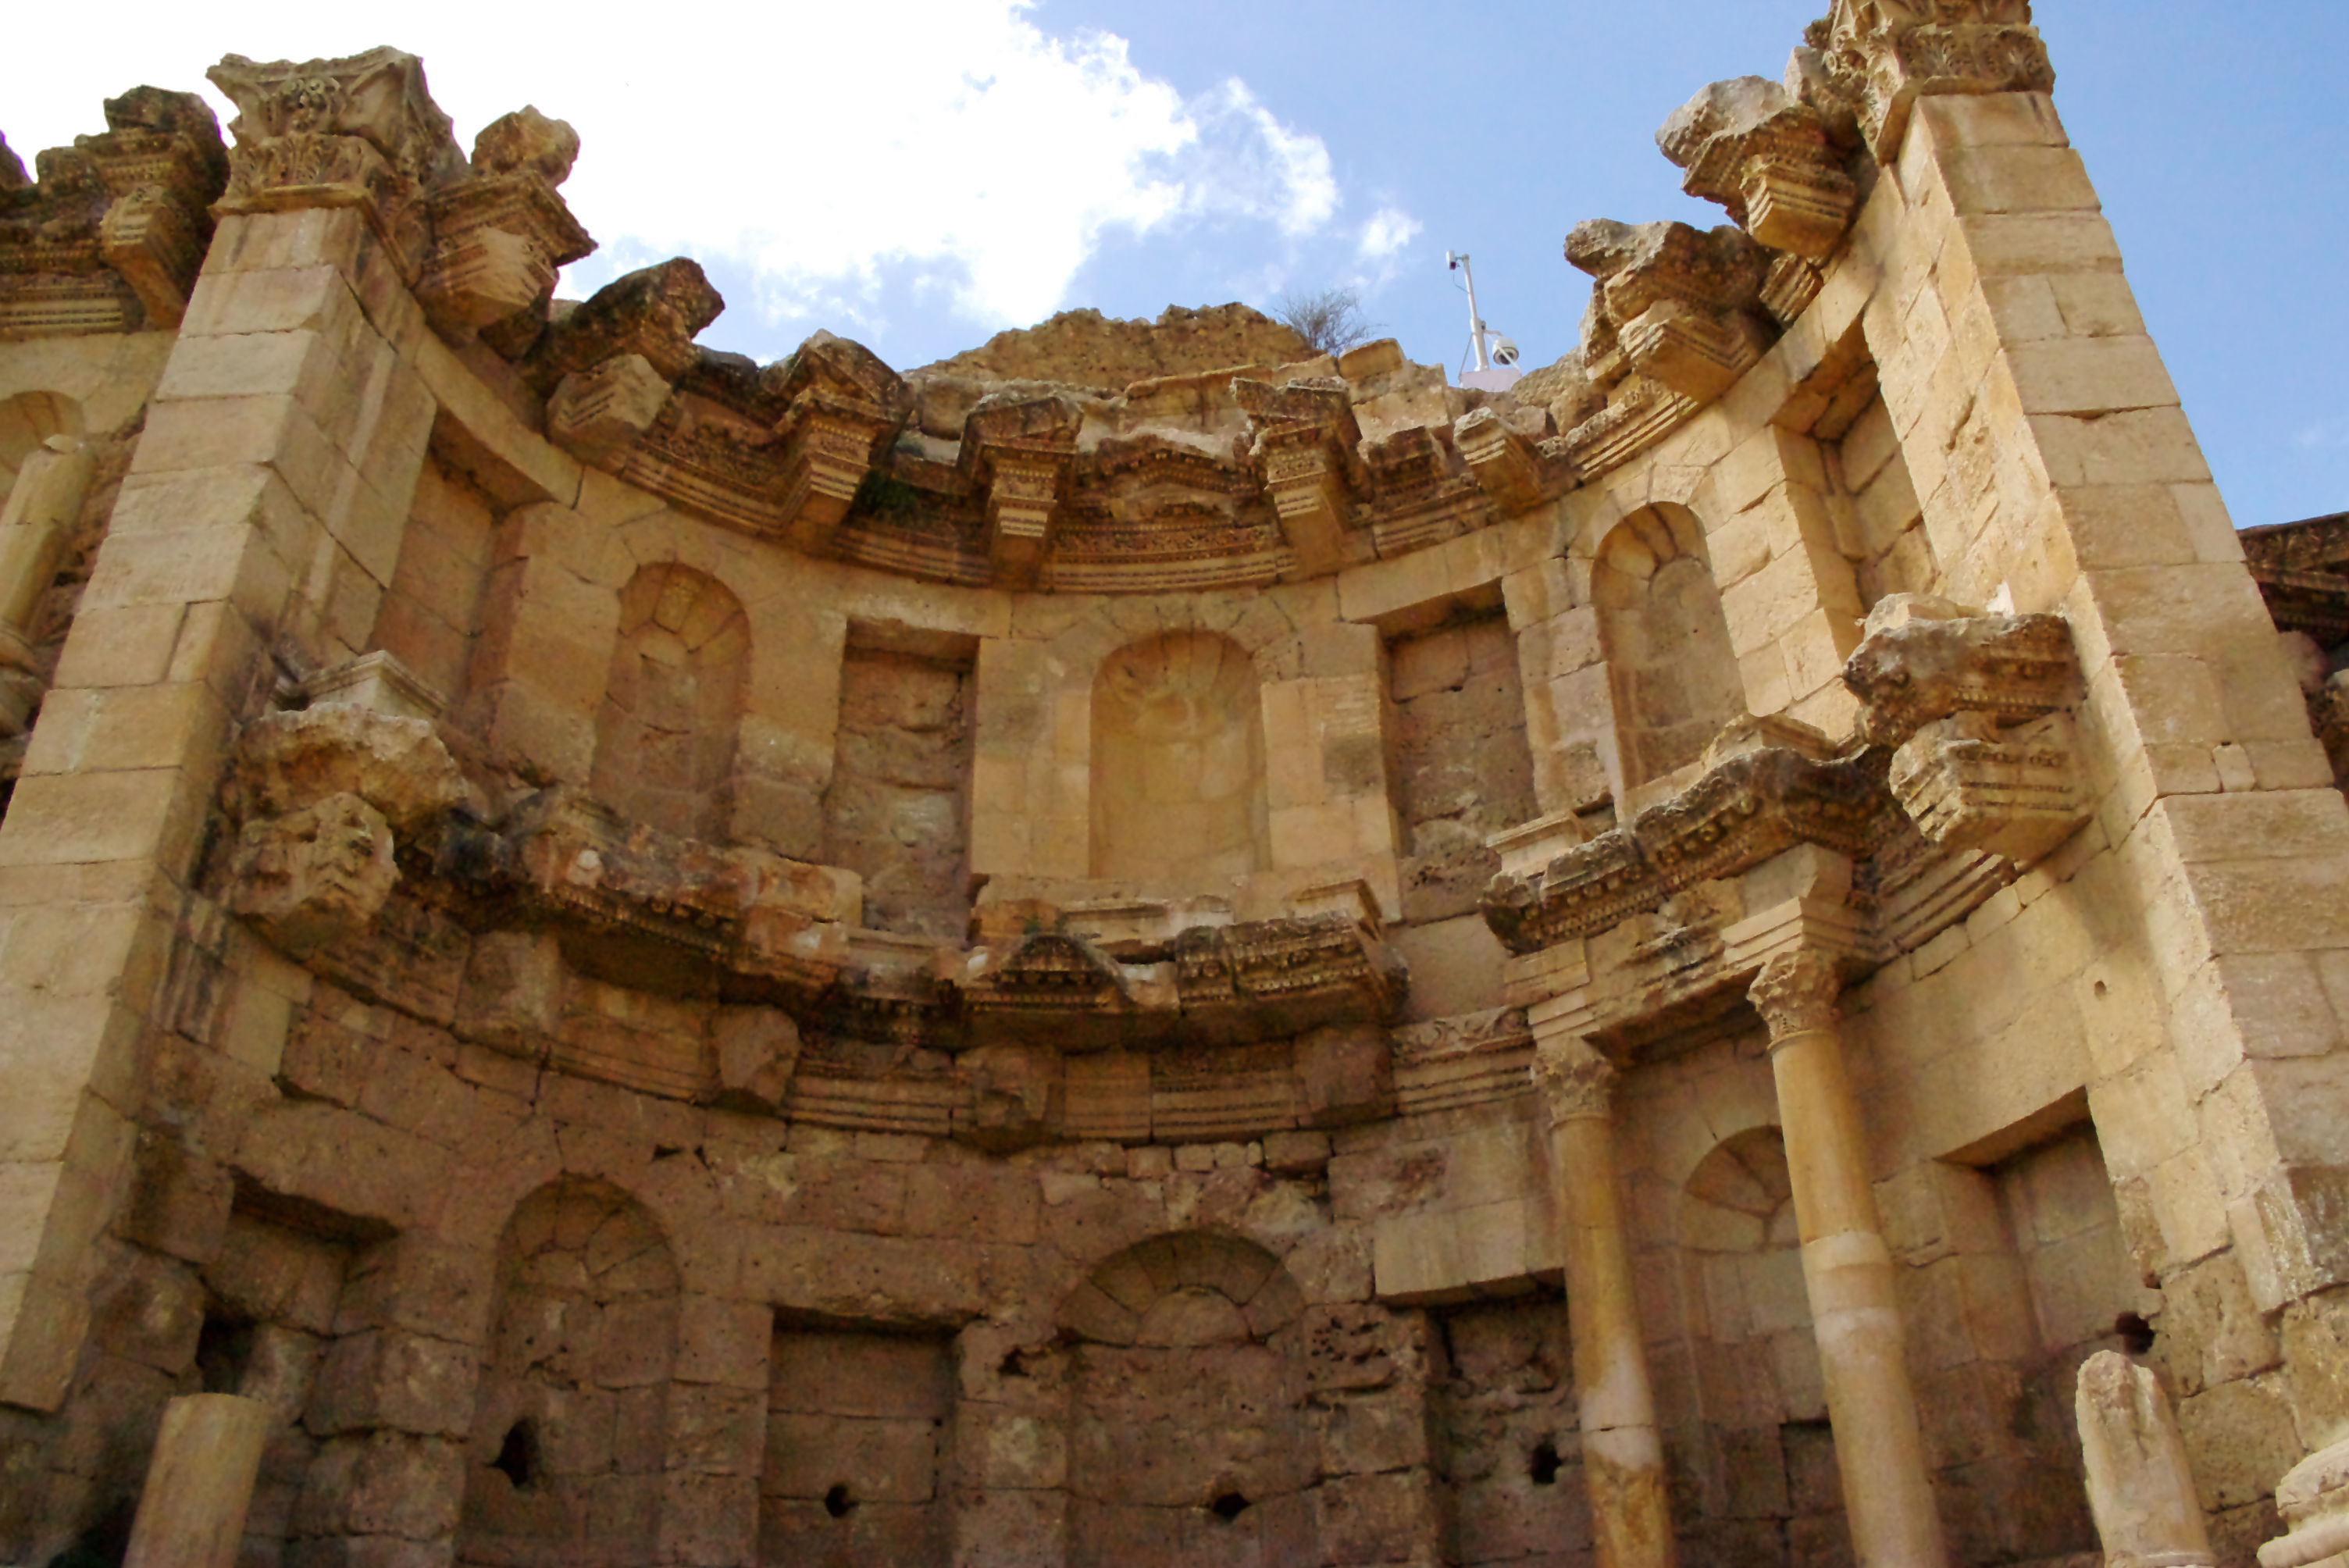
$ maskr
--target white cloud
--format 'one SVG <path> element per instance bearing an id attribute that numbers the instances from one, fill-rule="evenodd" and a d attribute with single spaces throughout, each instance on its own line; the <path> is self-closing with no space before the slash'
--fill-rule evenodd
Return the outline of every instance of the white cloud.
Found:
<path id="1" fill-rule="evenodd" d="M 564 194 L 605 249 L 566 280 L 574 291 L 671 253 L 750 270 L 761 315 L 864 318 L 878 305 L 881 275 L 950 291 L 957 312 L 988 327 L 1030 323 L 1061 305 L 1075 273 L 1112 231 L 1147 236 L 1201 222 L 1261 224 L 1289 243 L 1330 231 L 1343 200 L 1320 137 L 1282 123 L 1236 77 L 1191 99 L 1133 65 L 1123 39 L 1102 32 L 1050 37 L 1029 19 L 1035 0 L 905 0 L 882 10 L 790 0 L 730 17 L 724 26 L 603 27 L 578 16 L 557 26 L 530 8 L 424 4 L 402 8 L 387 36 L 424 57 L 435 93 L 466 144 L 484 123 L 526 100 L 579 129 L 584 152 Z M 378 41 L 327 8 L 258 0 L 228 13 L 156 8 L 98 62 L 59 7 L 37 8 L 14 37 L 0 80 L 12 144 L 23 154 L 103 128 L 98 100 L 139 81 L 202 88 L 202 69 L 230 48 L 264 58 L 352 53 Z"/>
<path id="2" fill-rule="evenodd" d="M 1423 231 L 1423 225 L 1408 213 L 1392 206 L 1380 208 L 1362 228 L 1357 248 L 1358 256 L 1366 263 L 1389 263 Z"/>
<path id="3" fill-rule="evenodd" d="M 2300 449 L 2312 451 L 2349 449 L 2349 417 L 2323 421 L 2305 428 L 2295 434 L 2293 442 Z"/>

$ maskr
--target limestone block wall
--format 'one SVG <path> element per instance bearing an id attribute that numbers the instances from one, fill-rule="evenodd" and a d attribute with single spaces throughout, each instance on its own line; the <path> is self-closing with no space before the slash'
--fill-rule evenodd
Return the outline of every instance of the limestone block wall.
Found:
<path id="1" fill-rule="evenodd" d="M 497 348 L 514 316 L 456 331 L 391 222 L 348 206 L 223 216 L 177 330 L 0 342 L 0 460 L 16 528 L 86 450 L 71 518 L 32 556 L 19 768 L 0 841 L 0 1561 L 107 1551 L 125 1529 L 164 1401 L 197 1388 L 260 1398 L 274 1415 L 245 1548 L 251 1562 L 1582 1563 L 1621 1521 L 1615 1455 L 1575 1379 L 1568 1212 L 1528 1061 L 1573 1002 L 1606 1068 L 1630 1296 L 1678 1543 L 1688 1561 L 1841 1562 L 1857 1522 L 1795 1203 L 1800 1148 L 1745 985 L 1785 943 L 1830 945 L 1859 1141 L 1946 1557 L 1984 1567 L 2092 1551 L 2067 1390 L 2094 1350 L 2138 1354 L 2166 1378 L 2224 1563 L 2276 1532 L 2276 1478 L 2349 1429 L 2339 882 L 2349 815 L 2049 99 L 2008 91 L 1924 98 L 1852 173 L 1850 235 L 1780 257 L 1816 292 L 1717 326 L 1738 366 L 1699 400 L 1665 359 L 1594 393 L 1478 405 L 1383 345 L 1274 383 L 1195 362 L 1201 343 L 1288 353 L 1243 317 L 1060 325 L 908 387 L 828 339 L 771 378 L 833 377 L 781 413 L 734 385 L 794 474 L 788 527 L 678 494 L 692 432 L 626 419 L 610 384 L 719 377 L 672 319 L 581 307 L 625 354 Z M 2063 615 L 2075 653 L 2083 825 L 2032 863 L 1925 850 L 1905 820 L 1841 851 L 1806 841 L 1578 934 L 1512 950 L 1482 884 L 1529 822 L 1546 866 L 1593 836 L 1690 815 L 1758 735 L 1779 769 L 1871 766 L 1845 660 L 1894 593 Z M 985 448 L 978 377 L 1061 357 L 1182 378 L 1066 397 L 1133 469 L 1212 490 L 1250 577 L 1188 589 L 1077 561 L 1027 578 L 973 568 L 1008 511 L 1051 531 L 1081 445 L 1051 397 L 1009 447 Z M 343 805 L 293 832 L 237 749 L 361 655 L 398 659 L 366 722 L 447 763 L 431 811 L 317 762 Z M 882 468 L 946 507 L 925 554 L 824 545 Z M 316 894 L 307 927 L 252 899 L 270 876 Z M 1643 444 L 1599 437 L 1661 407 Z M 1309 566 L 1279 529 L 1321 527 Z"/>

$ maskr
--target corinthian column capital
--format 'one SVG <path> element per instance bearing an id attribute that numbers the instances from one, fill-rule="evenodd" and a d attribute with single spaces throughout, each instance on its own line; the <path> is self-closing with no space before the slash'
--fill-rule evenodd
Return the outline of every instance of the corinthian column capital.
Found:
<path id="1" fill-rule="evenodd" d="M 1568 1034 L 1543 1037 L 1537 1034 L 1532 1072 L 1553 1126 L 1582 1118 L 1604 1119 L 1609 1115 L 1613 1086 L 1619 1075 L 1612 1064 L 1582 1036 Z"/>
<path id="2" fill-rule="evenodd" d="M 1747 993 L 1768 1028 L 1773 1046 L 1795 1037 L 1831 1028 L 1840 1016 L 1837 1003 L 1843 984 L 1835 961 L 1823 954 L 1806 950 L 1777 955 L 1765 963 Z"/>

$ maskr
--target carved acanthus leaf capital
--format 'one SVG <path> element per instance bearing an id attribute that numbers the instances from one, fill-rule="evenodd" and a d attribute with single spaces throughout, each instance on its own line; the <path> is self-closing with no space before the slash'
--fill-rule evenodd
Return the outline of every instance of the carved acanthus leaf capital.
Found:
<path id="1" fill-rule="evenodd" d="M 345 58 L 261 63 L 232 53 L 206 74 L 238 107 L 227 188 L 216 211 L 236 213 L 343 206 L 358 206 L 409 277 L 416 276 L 430 240 L 425 203 L 434 191 L 461 177 L 466 164 L 447 116 L 431 99 L 419 57 L 388 46 Z"/>
<path id="2" fill-rule="evenodd" d="M 1839 111 L 1853 113 L 1868 147 L 1881 162 L 1897 158 L 1915 101 L 1922 96 L 2051 90 L 2055 77 L 2044 42 L 2033 25 L 2030 0 L 1837 0 L 1825 27 L 1810 36 L 1818 55 L 1816 68 L 1806 69 L 1804 97 L 1833 119 Z"/>
<path id="3" fill-rule="evenodd" d="M 1781 954 L 1765 962 L 1747 993 L 1767 1026 L 1774 1046 L 1794 1037 L 1832 1029 L 1840 1016 L 1837 1002 L 1842 987 L 1842 976 L 1835 959 L 1809 949 Z"/>
<path id="4" fill-rule="evenodd" d="M 1532 1072 L 1553 1125 L 1585 1118 L 1606 1118 L 1610 1112 L 1613 1087 L 1620 1075 L 1611 1062 L 1586 1038 L 1573 1035 L 1537 1036 Z"/>

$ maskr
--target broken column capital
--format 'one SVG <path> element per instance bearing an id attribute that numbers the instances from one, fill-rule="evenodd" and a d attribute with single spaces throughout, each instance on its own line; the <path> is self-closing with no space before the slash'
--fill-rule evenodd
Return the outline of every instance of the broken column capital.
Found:
<path id="1" fill-rule="evenodd" d="M 348 57 L 260 63 L 232 53 L 206 74 L 238 107 L 227 186 L 215 211 L 250 213 L 321 207 L 358 207 L 409 280 L 414 280 L 425 259 L 431 230 L 425 204 L 435 191 L 460 178 L 466 166 L 447 115 L 431 99 L 419 58 L 387 46 Z"/>
<path id="2" fill-rule="evenodd" d="M 2289 1471 L 2276 1487 L 2275 1506 L 2288 1527 L 2287 1533 L 2261 1546 L 2257 1554 L 2261 1568 L 2309 1568 L 2349 1552 L 2349 1439 L 2319 1450 Z"/>
<path id="3" fill-rule="evenodd" d="M 2081 1365 L 2076 1380 L 2075 1412 L 2092 1514 L 2110 1568 L 2207 1568 L 2215 1562 L 2192 1474 L 2173 1410 L 2154 1372 L 2108 1349 L 2091 1356 Z"/>
<path id="4" fill-rule="evenodd" d="M 1844 169 L 1820 111 L 1798 100 L 1781 85 L 1759 77 L 1748 77 L 1711 84 L 1675 112 L 1657 134 L 1658 145 L 1671 162 L 1687 171 L 1682 187 L 1688 194 L 1721 204 L 1757 242 L 1768 247 L 1819 261 L 1832 253 L 1857 210 L 1857 187 Z"/>
<path id="5" fill-rule="evenodd" d="M 439 330 L 460 338 L 533 309 L 543 314 L 560 268 L 594 252 L 595 242 L 573 215 L 556 190 L 567 176 L 577 154 L 578 138 L 572 127 L 528 107 L 496 120 L 477 138 L 469 176 L 435 193 L 429 201 L 433 246 L 418 286 L 418 296 Z"/>
<path id="6" fill-rule="evenodd" d="M 1773 1051 L 1797 1038 L 1833 1029 L 1841 1016 L 1837 1002 L 1844 984 L 1837 960 L 1824 953 L 1805 947 L 1767 959 L 1748 989 L 1749 998 L 1767 1026 Z"/>
<path id="7" fill-rule="evenodd" d="M 1883 163 L 1896 159 L 1918 97 L 2052 90 L 2055 76 L 2044 41 L 2032 23 L 2031 0 L 1836 0 L 1832 13 L 1806 38 L 1818 59 L 1804 98 L 1826 108 L 1839 101 L 1849 106 L 1869 150 Z"/>

